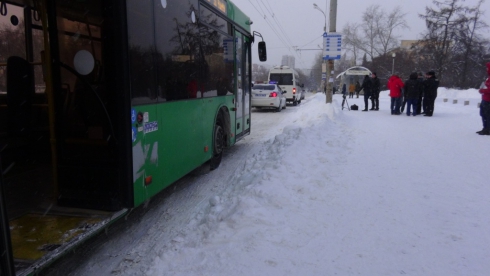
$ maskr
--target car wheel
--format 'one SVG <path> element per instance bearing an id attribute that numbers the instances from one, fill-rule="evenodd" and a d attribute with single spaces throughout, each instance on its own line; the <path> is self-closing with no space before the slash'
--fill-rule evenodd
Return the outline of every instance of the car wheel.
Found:
<path id="1" fill-rule="evenodd" d="M 297 106 L 298 102 L 299 101 L 294 100 L 293 102 L 293 106 Z"/>
<path id="2" fill-rule="evenodd" d="M 279 105 L 276 109 L 276 112 L 281 112 L 282 108 L 280 104 Z"/>
<path id="3" fill-rule="evenodd" d="M 224 127 L 224 121 L 222 118 L 221 113 L 217 118 L 215 122 L 213 136 L 213 155 L 210 161 L 210 169 L 213 170 L 219 167 L 219 166 L 221 162 L 223 152 L 226 145 L 226 137 Z"/>

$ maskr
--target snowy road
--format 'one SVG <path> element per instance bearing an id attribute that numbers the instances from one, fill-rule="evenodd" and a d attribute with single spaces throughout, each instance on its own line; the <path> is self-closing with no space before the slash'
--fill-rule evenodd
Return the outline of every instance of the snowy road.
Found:
<path id="1" fill-rule="evenodd" d="M 298 107 L 291 106 L 279 113 L 253 111 L 252 117 L 252 134 L 229 150 L 219 169 L 208 173 L 194 172 L 143 207 L 130 214 L 128 221 L 117 223 L 107 235 L 102 235 L 56 267 L 50 275 L 380 275 L 487 275 L 490 270 L 489 237 L 490 219 L 488 153 L 490 149 L 490 137 L 476 135 L 474 131 L 482 129 L 477 107 L 478 97 L 474 90 L 457 91 L 441 89 L 433 117 L 391 116 L 388 110 L 389 98 L 382 91 L 380 102 L 381 110 L 368 112 L 339 110 L 340 95 L 334 95 L 334 103 L 326 106 L 323 95 L 311 95 Z M 459 104 L 442 103 L 444 97 L 459 99 Z M 349 104 L 363 105 L 360 99 L 349 99 Z M 470 100 L 470 106 L 464 106 L 460 100 Z"/>

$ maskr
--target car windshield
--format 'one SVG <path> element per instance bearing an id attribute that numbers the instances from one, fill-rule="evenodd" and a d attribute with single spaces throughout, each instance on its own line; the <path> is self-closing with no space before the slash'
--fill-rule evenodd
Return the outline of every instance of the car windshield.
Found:
<path id="1" fill-rule="evenodd" d="M 275 89 L 275 85 L 254 85 L 253 88 L 253 90 L 273 90 Z"/>

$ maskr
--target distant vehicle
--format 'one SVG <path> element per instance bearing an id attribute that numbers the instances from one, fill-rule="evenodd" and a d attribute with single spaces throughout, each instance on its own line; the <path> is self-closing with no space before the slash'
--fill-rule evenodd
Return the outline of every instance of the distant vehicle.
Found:
<path id="1" fill-rule="evenodd" d="M 285 94 L 287 102 L 292 102 L 294 106 L 301 102 L 302 98 L 301 97 L 301 93 L 300 89 L 305 85 L 299 83 L 299 74 L 293 69 L 288 66 L 275 66 L 274 68 L 270 69 L 269 74 L 269 84 L 276 84 L 282 87 L 287 93 Z"/>
<path id="2" fill-rule="evenodd" d="M 252 96 L 251 103 L 252 107 L 259 109 L 264 108 L 271 108 L 278 112 L 286 108 L 286 98 L 285 96 L 286 92 L 279 86 L 275 84 L 257 84 L 252 87 Z"/>

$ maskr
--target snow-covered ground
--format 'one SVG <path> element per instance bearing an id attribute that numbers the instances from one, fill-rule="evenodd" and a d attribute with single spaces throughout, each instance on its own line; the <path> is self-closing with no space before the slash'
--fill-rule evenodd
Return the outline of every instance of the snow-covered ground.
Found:
<path id="1" fill-rule="evenodd" d="M 289 106 L 281 113 L 254 111 L 252 115 L 252 134 L 229 150 L 219 169 L 205 174 L 192 174 L 139 211 L 137 219 L 110 235 L 100 237 L 96 248 L 82 250 L 75 265 L 67 261 L 50 272 L 54 275 L 344 275 L 490 275 L 490 172 L 488 168 L 490 137 L 475 134 L 482 126 L 477 105 L 480 101 L 480 94 L 474 89 L 462 91 L 440 88 L 433 117 L 390 116 L 388 91 L 381 92 L 379 111 L 350 111 L 340 109 L 341 95 L 334 95 L 334 104 L 325 104 L 324 94 L 310 94 L 300 106 Z M 363 108 L 362 97 L 347 100 Z"/>

